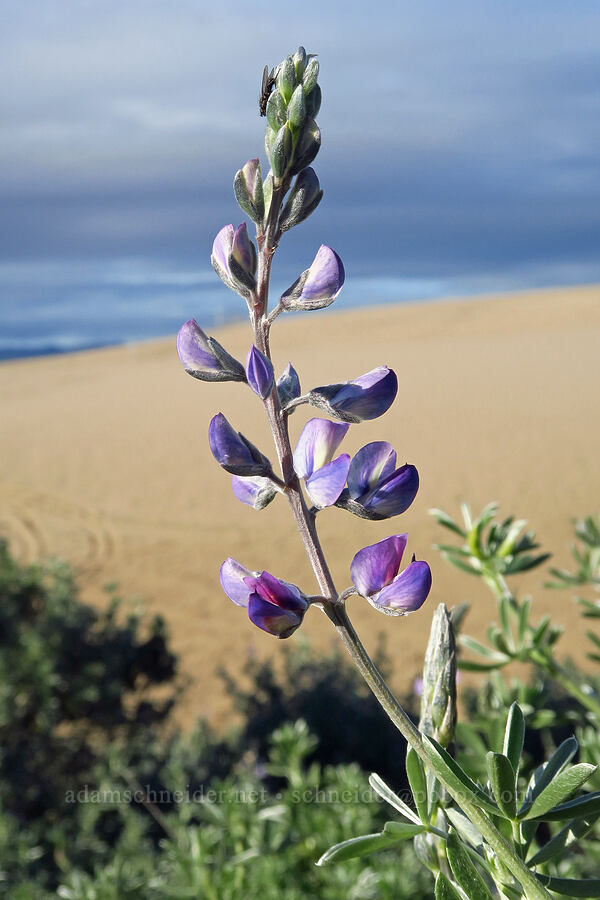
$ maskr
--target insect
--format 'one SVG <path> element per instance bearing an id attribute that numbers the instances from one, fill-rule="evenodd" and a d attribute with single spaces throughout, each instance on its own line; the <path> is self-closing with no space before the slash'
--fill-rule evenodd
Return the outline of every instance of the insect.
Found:
<path id="1" fill-rule="evenodd" d="M 260 116 L 265 116 L 268 99 L 275 85 L 275 73 L 273 67 L 270 72 L 268 66 L 265 66 L 263 71 L 261 89 L 261 93 L 259 99 L 259 112 Z"/>

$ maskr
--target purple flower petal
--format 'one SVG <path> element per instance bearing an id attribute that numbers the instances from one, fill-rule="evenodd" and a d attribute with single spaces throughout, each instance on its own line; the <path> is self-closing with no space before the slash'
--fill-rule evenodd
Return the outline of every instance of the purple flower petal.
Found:
<path id="1" fill-rule="evenodd" d="M 352 561 L 350 569 L 352 581 L 359 594 L 368 598 L 379 592 L 393 580 L 399 569 L 403 553 L 406 547 L 408 535 L 402 534 L 389 537 L 373 545 L 368 546 L 357 552 Z"/>
<path id="2" fill-rule="evenodd" d="M 223 227 L 216 236 L 213 243 L 211 258 L 214 266 L 215 263 L 225 274 L 229 275 L 229 269 L 228 260 L 232 247 L 234 235 L 234 226 L 230 224 Z"/>
<path id="3" fill-rule="evenodd" d="M 348 486 L 350 497 L 355 500 L 359 500 L 362 496 L 376 488 L 380 481 L 393 473 L 396 465 L 396 454 L 390 443 L 382 441 L 376 441 L 366 445 L 359 450 L 352 460 L 348 476 Z"/>
<path id="4" fill-rule="evenodd" d="M 403 513 L 412 503 L 418 491 L 419 485 L 419 478 L 417 469 L 409 464 L 405 464 L 385 479 L 370 493 L 361 500 L 367 510 L 374 512 L 383 517 L 391 517 Z"/>
<path id="5" fill-rule="evenodd" d="M 297 302 L 317 300 L 332 302 L 339 293 L 344 283 L 345 275 L 343 264 L 337 253 L 325 245 L 321 245 L 312 264 L 309 268 L 307 277 Z"/>
<path id="6" fill-rule="evenodd" d="M 432 579 L 430 567 L 425 561 L 414 561 L 374 598 L 374 603 L 377 607 L 397 613 L 409 613 L 417 610 L 423 605 L 431 589 Z"/>
<path id="7" fill-rule="evenodd" d="M 257 476 L 251 477 L 244 477 L 232 475 L 232 485 L 233 493 L 239 501 L 252 507 L 258 510 L 264 509 L 274 498 L 277 492 L 270 478 Z"/>
<path id="8" fill-rule="evenodd" d="M 233 257 L 243 270 L 253 274 L 256 269 L 256 254 L 253 246 L 248 236 L 246 224 L 242 223 L 235 231 L 232 242 L 231 253 Z"/>
<path id="9" fill-rule="evenodd" d="M 212 418 L 209 427 L 209 446 L 214 457 L 219 464 L 232 474 L 245 476 L 260 475 L 266 475 L 270 469 L 269 461 L 246 439 L 234 430 L 223 414 L 219 413 Z"/>
<path id="10" fill-rule="evenodd" d="M 233 558 L 227 558 L 220 568 L 220 580 L 222 588 L 229 598 L 238 606 L 247 607 L 250 590 L 243 580 L 248 577 L 252 577 L 253 573 L 248 570 Z"/>
<path id="11" fill-rule="evenodd" d="M 303 594 L 297 586 L 281 580 L 263 570 L 259 575 L 246 577 L 245 582 L 246 586 L 264 599 L 277 606 L 296 613 L 304 613 L 308 607 L 308 602 Z"/>
<path id="12" fill-rule="evenodd" d="M 270 634 L 282 639 L 289 637 L 302 623 L 303 615 L 280 607 L 264 599 L 258 593 L 254 592 L 249 595 L 248 608 L 248 615 L 253 624 Z"/>
<path id="13" fill-rule="evenodd" d="M 245 381 L 246 377 L 243 368 L 239 362 L 229 355 L 225 349 L 213 338 L 205 334 L 194 319 L 189 319 L 181 328 L 177 336 L 177 349 L 179 357 L 187 373 L 203 381 Z"/>
<path id="14" fill-rule="evenodd" d="M 369 420 L 379 417 L 389 409 L 396 395 L 398 386 L 397 377 L 393 371 L 383 365 L 366 374 L 341 386 L 339 390 L 329 398 L 329 402 L 334 411 L 344 420 L 353 421 Z"/>
<path id="15" fill-rule="evenodd" d="M 322 466 L 315 471 L 305 481 L 306 490 L 315 506 L 322 508 L 333 505 L 339 497 L 345 485 L 350 463 L 350 455 L 342 454 L 333 461 Z"/>
<path id="16" fill-rule="evenodd" d="M 336 423 L 320 418 L 313 418 L 306 423 L 301 434 L 293 456 L 294 468 L 298 476 L 307 479 L 317 470 L 329 462 L 348 430 L 349 425 Z"/>
<path id="17" fill-rule="evenodd" d="M 252 390 L 263 400 L 271 393 L 274 385 L 274 371 L 271 361 L 260 351 L 253 344 L 247 356 L 246 367 L 246 375 L 248 383 Z"/>

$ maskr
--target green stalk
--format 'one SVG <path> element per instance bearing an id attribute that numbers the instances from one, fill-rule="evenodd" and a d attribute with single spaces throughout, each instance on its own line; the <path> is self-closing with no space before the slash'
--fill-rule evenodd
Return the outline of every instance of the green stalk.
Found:
<path id="1" fill-rule="evenodd" d="M 430 762 L 422 742 L 421 734 L 392 693 L 362 644 L 351 623 L 343 603 L 329 604 L 325 609 L 335 627 L 353 661 L 371 690 L 390 719 L 422 760 L 426 767 L 430 768 Z M 533 873 L 515 853 L 509 842 L 502 836 L 484 812 L 469 799 L 448 785 L 438 774 L 437 776 L 449 793 L 476 827 L 507 869 L 521 883 L 527 900 L 550 900 L 551 896 L 539 882 Z"/>

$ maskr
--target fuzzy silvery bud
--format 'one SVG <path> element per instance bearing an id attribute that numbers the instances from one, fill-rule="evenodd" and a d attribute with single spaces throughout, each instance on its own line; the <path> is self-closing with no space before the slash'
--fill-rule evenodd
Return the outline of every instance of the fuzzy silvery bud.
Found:
<path id="1" fill-rule="evenodd" d="M 301 128 L 304 124 L 307 114 L 305 95 L 303 87 L 300 83 L 294 91 L 288 106 L 287 115 L 288 120 L 294 128 Z"/>
<path id="2" fill-rule="evenodd" d="M 276 78 L 276 87 L 286 104 L 289 104 L 291 98 L 297 83 L 295 67 L 291 57 L 288 57 L 278 66 Z"/>
<path id="3" fill-rule="evenodd" d="M 231 289 L 245 298 L 249 298 L 256 286 L 257 253 L 254 245 L 248 236 L 246 224 L 242 223 L 236 230 L 232 224 L 223 227 L 218 233 L 213 243 L 211 262 L 215 270 L 223 282 Z"/>
<path id="4" fill-rule="evenodd" d="M 257 158 L 248 161 L 236 174 L 234 178 L 234 192 L 238 203 L 242 210 L 256 223 L 262 222 L 265 211 L 264 204 L 263 185 L 259 161 Z"/>
<path id="5" fill-rule="evenodd" d="M 305 69 L 302 79 L 303 86 L 305 94 L 309 94 L 317 83 L 319 72 L 319 63 L 317 58 L 313 56 L 308 62 Z"/>
<path id="6" fill-rule="evenodd" d="M 294 151 L 293 161 L 289 170 L 289 174 L 294 175 L 312 163 L 319 151 L 321 144 L 321 135 L 320 130 L 313 118 L 307 117 Z"/>
<path id="7" fill-rule="evenodd" d="M 232 475 L 232 486 L 233 492 L 237 499 L 241 502 L 252 507 L 257 510 L 262 510 L 273 500 L 277 492 L 272 480 L 270 478 L 257 476 L 251 477 L 244 477 Z"/>
<path id="8" fill-rule="evenodd" d="M 279 226 L 282 231 L 288 230 L 306 219 L 316 208 L 322 199 L 323 191 L 320 187 L 319 180 L 313 168 L 307 167 L 299 173 L 291 190 L 279 218 Z"/>
<path id="9" fill-rule="evenodd" d="M 292 133 L 288 122 L 280 128 L 271 143 L 267 142 L 266 147 L 274 177 L 280 180 L 286 174 L 291 162 L 293 151 L 293 146 Z"/>
<path id="10" fill-rule="evenodd" d="M 232 474 L 242 476 L 267 476 L 272 473 L 270 462 L 252 443 L 241 434 L 234 430 L 223 414 L 219 413 L 212 418 L 209 427 L 209 444 L 211 452 L 216 460 L 224 469 Z"/>
<path id="11" fill-rule="evenodd" d="M 306 68 L 308 58 L 304 47 L 300 46 L 292 58 L 295 70 L 296 76 L 298 80 L 302 79 Z"/>
<path id="12" fill-rule="evenodd" d="M 281 405 L 285 406 L 291 401 L 296 399 L 300 396 L 301 392 L 299 377 L 296 371 L 289 362 L 288 365 L 278 380 L 276 384 L 278 394 Z"/>
<path id="13" fill-rule="evenodd" d="M 236 360 L 220 345 L 216 339 L 205 334 L 194 319 L 190 319 L 181 328 L 177 337 L 177 352 L 186 372 L 194 377 L 204 381 L 245 381 L 246 377 L 243 366 Z"/>
<path id="14" fill-rule="evenodd" d="M 246 367 L 246 378 L 251 389 L 262 399 L 266 399 L 271 392 L 274 386 L 274 371 L 271 361 L 260 351 L 253 344 L 247 356 Z"/>
<path id="15" fill-rule="evenodd" d="M 304 271 L 279 299 L 281 303 L 287 310 L 312 310 L 326 308 L 336 299 L 344 283 L 345 277 L 345 272 L 343 264 L 337 253 L 325 245 L 321 245 L 310 267 Z"/>
<path id="16" fill-rule="evenodd" d="M 419 726 L 422 732 L 434 738 L 445 748 L 454 740 L 457 711 L 456 688 L 456 653 L 454 632 L 450 616 L 444 604 L 440 604 L 434 614 L 425 659 L 423 674 L 423 685 L 421 701 L 421 716 Z"/>

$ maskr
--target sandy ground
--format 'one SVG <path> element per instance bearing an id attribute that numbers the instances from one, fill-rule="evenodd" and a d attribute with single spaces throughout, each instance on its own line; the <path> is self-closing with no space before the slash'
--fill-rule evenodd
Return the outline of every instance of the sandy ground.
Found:
<path id="1" fill-rule="evenodd" d="M 78 573 L 83 600 L 104 603 L 103 584 L 117 580 L 125 597 L 142 597 L 148 610 L 165 614 L 185 672 L 192 676 L 182 713 L 189 720 L 198 713 L 220 720 L 228 708 L 214 669 L 223 663 L 236 672 L 248 652 L 280 655 L 290 646 L 252 627 L 244 614 L 224 597 L 218 582 L 219 564 L 230 554 L 252 568 L 267 569 L 312 591 L 314 583 L 285 503 L 281 497 L 261 514 L 239 504 L 231 493 L 229 476 L 217 467 L 206 447 L 208 419 L 219 410 L 266 452 L 271 447 L 259 402 L 242 384 L 202 384 L 183 373 L 171 339 L 58 357 L 11 362 L 0 366 L 1 459 L 0 464 L 0 530 L 23 561 L 54 553 L 70 560 Z M 334 508 L 319 515 L 320 531 L 339 589 L 349 585 L 349 562 L 357 549 L 397 531 L 409 531 L 409 551 L 429 560 L 435 577 L 432 595 L 421 612 L 405 619 L 386 619 L 356 597 L 349 610 L 367 646 L 374 646 L 378 631 L 386 630 L 398 687 L 406 687 L 418 671 L 435 603 L 472 601 L 467 631 L 479 636 L 494 616 L 494 605 L 481 583 L 451 569 L 429 545 L 443 534 L 426 512 L 433 505 L 455 514 L 465 498 L 477 509 L 490 500 L 530 521 L 557 564 L 568 564 L 572 517 L 599 510 L 600 502 L 600 286 L 460 301 L 450 301 L 301 316 L 275 323 L 272 338 L 277 371 L 292 359 L 305 388 L 357 376 L 382 363 L 397 370 L 401 387 L 395 404 L 382 419 L 351 427 L 342 448 L 351 453 L 370 440 L 387 439 L 395 445 L 400 458 L 418 465 L 422 487 L 412 507 L 401 518 L 381 523 L 366 522 Z M 515 584 L 535 594 L 536 612 L 550 611 L 568 629 L 560 648 L 582 661 L 584 624 L 567 593 L 542 591 L 545 570 L 537 570 Z M 245 324 L 219 330 L 218 338 L 238 359 L 244 359 L 251 339 Z M 302 629 L 319 648 L 336 639 L 322 613 L 312 610 Z M 290 419 L 294 439 L 310 414 L 305 406 Z"/>

